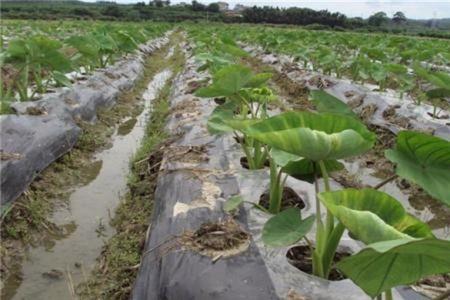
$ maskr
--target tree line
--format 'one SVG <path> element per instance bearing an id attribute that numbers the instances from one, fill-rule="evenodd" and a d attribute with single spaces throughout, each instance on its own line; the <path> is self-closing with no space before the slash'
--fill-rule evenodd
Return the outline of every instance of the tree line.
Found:
<path id="1" fill-rule="evenodd" d="M 253 6 L 239 12 L 222 12 L 218 3 L 204 4 L 196 0 L 186 4 L 173 4 L 168 0 L 152 0 L 148 2 L 140 2 L 133 4 L 119 4 L 109 1 L 100 1 L 92 3 L 71 0 L 67 1 L 50 1 L 2 0 L 0 11 L 3 18 L 34 19 L 90 19 L 109 20 L 142 21 L 149 20 L 175 22 L 188 20 L 193 21 L 204 21 L 202 20 L 235 23 L 257 23 L 298 25 L 305 26 L 310 29 L 321 30 L 331 29 L 336 30 L 349 30 L 397 33 L 402 34 L 416 34 L 426 36 L 449 38 L 450 22 L 439 21 L 446 26 L 442 30 L 434 29 L 438 23 L 434 21 L 418 21 L 407 19 L 403 12 L 396 12 L 391 18 L 384 12 L 378 12 L 366 19 L 358 18 L 349 18 L 343 14 L 324 10 L 317 11 L 312 9 L 295 7 L 283 8 L 265 6 L 263 7 Z"/>
<path id="2" fill-rule="evenodd" d="M 336 12 L 333 13 L 326 10 L 320 10 L 318 11 L 307 8 L 299 8 L 295 7 L 287 8 L 282 8 L 265 6 L 263 7 L 254 6 L 243 11 L 243 22 L 260 23 L 285 24 L 302 25 L 319 24 L 331 27 L 355 28 L 356 27 L 370 26 L 379 27 L 390 23 L 401 24 L 406 22 L 407 19 L 403 12 L 396 12 L 391 20 L 385 12 L 378 12 L 369 17 L 366 21 L 361 18 L 348 18 L 343 14 Z"/>

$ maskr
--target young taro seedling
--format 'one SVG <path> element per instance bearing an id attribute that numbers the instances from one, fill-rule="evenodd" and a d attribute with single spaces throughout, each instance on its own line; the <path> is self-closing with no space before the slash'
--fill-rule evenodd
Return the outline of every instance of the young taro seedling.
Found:
<path id="1" fill-rule="evenodd" d="M 246 135 L 242 130 L 248 125 L 258 121 L 267 117 L 267 103 L 273 99 L 273 94 L 269 89 L 264 87 L 265 83 L 270 79 L 271 73 L 261 73 L 254 76 L 250 69 L 240 65 L 230 65 L 221 69 L 214 74 L 212 84 L 197 91 L 195 96 L 204 97 L 224 97 L 227 101 L 215 109 L 211 115 L 208 124 L 210 132 L 217 134 L 228 132 L 234 132 L 237 140 L 241 145 L 246 157 L 250 169 L 258 169 L 263 167 L 267 159 L 267 150 L 263 147 L 262 143 Z"/>
<path id="2" fill-rule="evenodd" d="M 424 79 L 429 83 L 433 85 L 433 87 L 425 92 L 426 97 L 428 98 L 433 105 L 433 115 L 432 113 L 433 118 L 437 117 L 437 107 L 441 101 L 443 103 L 448 103 L 444 98 L 450 98 L 450 76 L 443 72 L 430 72 L 416 64 L 414 67 L 414 70 L 419 77 Z"/>

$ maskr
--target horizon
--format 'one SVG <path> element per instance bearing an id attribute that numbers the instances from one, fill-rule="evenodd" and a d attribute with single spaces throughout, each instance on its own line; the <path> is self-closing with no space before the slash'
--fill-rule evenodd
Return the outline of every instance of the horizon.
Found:
<path id="1" fill-rule="evenodd" d="M 384 11 L 390 18 L 395 12 L 400 11 L 404 13 L 408 19 L 433 19 L 450 18 L 450 1 L 431 1 L 387 0 L 334 0 L 298 1 L 287 0 L 276 2 L 275 6 L 272 1 L 231 0 L 229 1 L 204 1 L 200 0 L 199 3 L 206 4 L 217 2 L 227 2 L 231 10 L 236 4 L 240 4 L 251 7 L 255 5 L 258 6 L 267 6 L 285 8 L 293 7 L 306 8 L 317 10 L 327 10 L 331 12 L 339 12 L 349 17 L 361 17 L 366 19 L 371 15 L 379 11 Z M 149 2 L 149 0 L 145 1 L 139 0 L 116 0 L 115 2 L 119 4 L 130 4 L 140 2 Z M 171 2 L 171 5 L 183 2 L 190 4 L 190 0 L 176 0 Z M 84 2 L 96 2 L 96 0 L 81 0 Z"/>

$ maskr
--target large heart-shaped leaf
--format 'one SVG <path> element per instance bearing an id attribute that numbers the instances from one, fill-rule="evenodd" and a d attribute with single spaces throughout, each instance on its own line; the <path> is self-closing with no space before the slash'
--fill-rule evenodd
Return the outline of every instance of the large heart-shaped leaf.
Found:
<path id="1" fill-rule="evenodd" d="M 437 98 L 441 98 L 450 97 L 450 85 L 447 89 L 444 88 L 440 88 L 432 89 L 426 92 L 427 97 L 433 99 Z"/>
<path id="2" fill-rule="evenodd" d="M 236 107 L 235 103 L 231 101 L 227 101 L 227 102 L 215 108 L 211 114 L 209 118 L 207 123 L 208 131 L 212 134 L 221 134 L 234 131 L 232 130 L 234 129 L 225 122 L 235 117 L 234 111 Z"/>
<path id="3" fill-rule="evenodd" d="M 260 73 L 253 76 L 252 77 L 245 85 L 245 87 L 252 88 L 257 88 L 266 83 L 272 77 L 272 73 Z"/>
<path id="4" fill-rule="evenodd" d="M 245 51 L 238 47 L 234 45 L 226 44 L 222 44 L 220 50 L 231 55 L 235 57 L 247 57 L 249 56 L 248 52 Z"/>
<path id="5" fill-rule="evenodd" d="M 259 119 L 241 119 L 233 113 L 236 107 L 235 103 L 231 101 L 227 101 L 226 103 L 221 105 L 216 108 L 210 116 L 207 124 L 209 132 L 213 134 L 222 134 L 231 132 L 236 131 L 243 131 L 250 126 L 260 121 Z"/>
<path id="6" fill-rule="evenodd" d="M 264 143 L 287 152 L 315 161 L 333 159 L 339 159 L 353 156 L 361 154 L 368 150 L 373 146 L 376 136 L 372 133 L 360 122 L 351 117 L 327 113 L 319 114 L 308 112 L 287 112 L 257 123 L 246 130 L 247 134 Z"/>
<path id="7" fill-rule="evenodd" d="M 421 239 L 417 240 L 402 239 L 398 240 L 386 241 L 372 244 L 355 255 L 345 258 L 336 265 L 342 272 L 373 298 L 385 291 L 402 284 L 411 284 L 426 276 L 450 272 L 450 241 L 434 239 Z"/>
<path id="8" fill-rule="evenodd" d="M 69 37 L 66 41 L 67 44 L 77 49 L 79 53 L 86 57 L 93 58 L 97 58 L 98 54 L 99 48 L 95 40 L 90 35 L 80 36 L 74 36 L 76 35 Z"/>
<path id="9" fill-rule="evenodd" d="M 417 75 L 423 78 L 431 83 L 437 87 L 445 89 L 449 89 L 450 83 L 450 75 L 447 74 L 443 72 L 430 72 L 427 70 L 421 67 L 420 65 L 416 64 L 414 67 L 414 71 L 415 71 Z"/>
<path id="10" fill-rule="evenodd" d="M 241 65 L 230 65 L 222 68 L 214 74 L 212 84 L 196 91 L 196 96 L 201 97 L 217 97 L 221 96 L 228 97 L 236 94 L 243 88 L 254 88 L 259 87 L 268 81 L 272 75 L 271 73 L 261 73 L 254 76 L 249 68 Z"/>
<path id="11" fill-rule="evenodd" d="M 224 67 L 224 66 L 232 64 L 231 60 L 223 56 L 214 54 L 214 53 L 209 52 L 207 53 L 200 53 L 195 56 L 196 60 L 200 62 L 202 65 L 199 69 L 199 71 L 207 69 L 211 67 L 214 70 L 218 70 Z"/>
<path id="12" fill-rule="evenodd" d="M 322 177 L 320 167 L 315 170 L 313 161 L 309 159 L 302 158 L 296 155 L 280 150 L 276 148 L 272 148 L 270 152 L 270 156 L 274 161 L 277 166 L 281 167 L 283 172 L 295 178 L 313 183 L 315 179 L 314 178 L 314 173 L 317 172 L 317 176 Z M 332 172 L 340 170 L 344 168 L 343 164 L 335 160 L 325 160 L 324 163 L 327 172 Z"/>
<path id="13" fill-rule="evenodd" d="M 310 216 L 302 220 L 300 210 L 299 208 L 289 208 L 279 213 L 268 220 L 264 226 L 262 233 L 262 240 L 267 246 L 278 247 L 288 246 L 297 242 L 309 232 L 315 220 L 315 215 Z"/>
<path id="14" fill-rule="evenodd" d="M 428 237 L 433 237 L 431 230 L 426 224 L 408 214 L 400 203 L 396 199 L 385 193 L 374 189 L 345 189 L 338 191 L 320 193 L 318 196 L 320 200 L 335 217 L 351 232 L 353 236 L 366 244 L 370 244 L 382 241 L 401 239 L 410 239 Z"/>
<path id="15" fill-rule="evenodd" d="M 352 117 L 357 117 L 357 115 L 352 111 L 348 105 L 337 98 L 333 96 L 322 90 L 312 90 L 311 93 L 312 101 L 318 112 L 326 112 L 346 115 Z"/>
<path id="16" fill-rule="evenodd" d="M 270 155 L 272 159 L 273 159 L 277 166 L 282 167 L 284 167 L 290 163 L 290 162 L 295 161 L 301 160 L 302 158 L 296 155 L 280 150 L 276 148 L 272 148 L 270 152 Z"/>
<path id="17" fill-rule="evenodd" d="M 421 186 L 426 192 L 450 206 L 450 190 L 449 186 L 450 182 L 450 142 L 444 140 L 440 138 L 421 133 L 410 131 L 403 131 L 398 134 L 395 148 L 386 151 L 385 154 L 387 158 L 396 164 L 396 173 L 401 177 L 411 181 Z"/>
<path id="18" fill-rule="evenodd" d="M 66 75 L 61 72 L 57 71 L 53 72 L 53 78 L 57 84 L 62 86 L 71 87 L 71 83 L 70 79 L 66 77 Z"/>
<path id="19" fill-rule="evenodd" d="M 201 97 L 209 97 L 230 96 L 235 94 L 249 82 L 252 77 L 252 73 L 250 69 L 246 67 L 239 65 L 231 65 L 223 68 L 218 71 L 214 76 L 212 84 L 206 87 L 200 89 L 196 91 L 196 96 Z"/>

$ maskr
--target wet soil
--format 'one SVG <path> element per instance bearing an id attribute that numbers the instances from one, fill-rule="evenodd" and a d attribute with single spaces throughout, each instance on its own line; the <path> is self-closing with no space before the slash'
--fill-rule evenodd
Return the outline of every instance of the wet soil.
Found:
<path id="1" fill-rule="evenodd" d="M 292 188 L 288 187 L 284 187 L 283 192 L 281 206 L 281 210 L 287 209 L 288 208 L 297 207 L 301 209 L 305 208 L 305 203 L 303 200 Z M 271 192 L 267 191 L 266 192 L 262 194 L 260 198 L 259 205 L 267 209 L 269 209 L 270 199 L 270 193 Z"/>
<path id="2" fill-rule="evenodd" d="M 239 248 L 242 245 L 248 242 L 249 238 L 249 234 L 242 230 L 240 226 L 232 219 L 228 219 L 221 222 L 210 222 L 202 224 L 198 230 L 185 237 L 188 241 L 184 242 L 190 246 L 188 248 L 201 252 L 210 250 L 215 251 L 222 251 Z"/>
<path id="3" fill-rule="evenodd" d="M 440 300 L 449 299 L 450 295 L 450 275 L 448 272 L 447 274 L 430 276 L 421 280 L 412 286 L 412 289 L 432 299 L 438 299 Z"/>
<path id="4" fill-rule="evenodd" d="M 136 124 L 137 120 L 136 118 L 132 118 L 126 121 L 125 121 L 118 127 L 117 132 L 118 135 L 126 135 L 131 132 L 131 131 L 134 127 Z"/>
<path id="5" fill-rule="evenodd" d="M 105 238 L 110 237 L 115 231 L 110 222 L 113 211 L 126 187 L 128 160 L 139 145 L 144 132 L 144 126 L 148 115 L 149 101 L 156 96 L 157 90 L 163 86 L 170 73 L 166 70 L 161 72 L 161 66 L 149 65 L 158 54 L 163 54 L 166 48 L 154 52 L 152 59 L 146 62 L 145 74 L 132 91 L 126 92 L 121 95 L 116 106 L 108 111 L 99 110 L 99 121 L 96 125 L 80 123 L 84 133 L 70 154 L 65 155 L 43 172 L 30 187 L 30 192 L 24 193 L 39 197 L 32 200 L 39 205 L 35 208 L 29 200 L 25 212 L 15 218 L 20 210 L 14 208 L 9 214 L 8 220 L 2 220 L 2 238 L 8 237 L 8 243 L 2 245 L 2 298 L 8 299 L 13 298 L 59 299 L 75 297 L 74 287 L 77 283 L 86 278 L 103 246 Z M 11 236 L 23 224 L 17 222 L 21 215 L 30 215 L 30 222 L 22 232 L 27 232 L 27 236 Z M 40 214 L 39 227 L 33 224 L 34 209 L 45 210 Z M 21 266 L 22 258 L 26 251 L 27 259 Z M 6 256 L 13 258 L 13 264 L 9 263 Z M 50 203 L 45 207 L 41 208 L 43 203 Z M 153 83 L 148 82 L 154 76 Z M 18 207 L 22 202 L 17 200 Z M 60 273 L 63 276 L 52 276 Z"/>
<path id="6" fill-rule="evenodd" d="M 308 274 L 312 275 L 312 254 L 308 246 L 297 246 L 289 249 L 286 255 L 290 263 L 298 269 Z M 328 280 L 335 281 L 346 279 L 345 275 L 343 274 L 337 269 L 333 267 L 330 272 Z M 336 252 L 336 253 L 333 259 L 333 264 L 335 264 L 344 258 L 350 256 L 352 253 L 344 252 Z"/>
<path id="7" fill-rule="evenodd" d="M 154 98 L 151 107 L 151 113 L 145 127 L 145 135 L 138 150 L 132 158 L 130 167 L 131 171 L 128 177 L 127 184 L 128 190 L 116 210 L 111 222 L 116 232 L 104 245 L 93 271 L 87 279 L 75 289 L 77 294 L 81 299 L 130 299 L 131 291 L 138 272 L 141 258 L 145 254 L 144 249 L 145 242 L 148 237 L 149 222 L 153 207 L 154 195 L 164 153 L 180 136 L 176 134 L 169 136 L 164 128 L 166 124 L 167 117 L 171 112 L 169 106 L 169 97 L 172 90 L 173 81 L 176 75 L 184 67 L 185 59 L 181 46 L 172 47 L 168 54 L 164 57 L 165 61 L 164 65 L 172 71 L 171 77 L 167 79 L 164 87 L 160 88 L 158 93 L 144 93 L 144 96 Z M 180 33 L 175 33 L 172 39 L 183 38 Z"/>
<path id="8" fill-rule="evenodd" d="M 207 86 L 208 80 L 201 80 L 197 81 L 193 80 L 188 83 L 188 88 L 187 92 L 188 94 L 192 94 L 196 92 L 195 91 L 202 87 L 203 87 Z"/>
<path id="9" fill-rule="evenodd" d="M 172 146 L 167 148 L 166 152 L 168 159 L 172 162 L 192 163 L 196 163 L 196 164 L 209 161 L 207 146 L 205 145 L 201 145 L 197 146 Z"/>
<path id="10" fill-rule="evenodd" d="M 390 105 L 387 109 L 383 111 L 382 115 L 385 120 L 400 127 L 404 129 L 409 129 L 411 128 L 411 124 L 409 122 L 408 118 L 398 115 L 397 116 L 396 110 L 401 106 Z"/>

